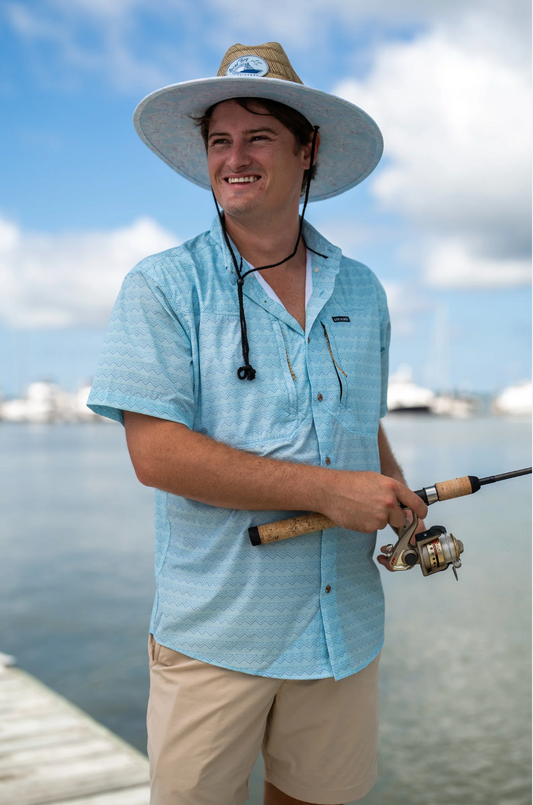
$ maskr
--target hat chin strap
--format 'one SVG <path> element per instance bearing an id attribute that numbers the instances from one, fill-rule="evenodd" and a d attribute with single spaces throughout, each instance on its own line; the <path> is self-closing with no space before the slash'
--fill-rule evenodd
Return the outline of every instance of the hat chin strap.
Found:
<path id="1" fill-rule="evenodd" d="M 238 277 L 237 281 L 239 304 L 242 352 L 244 365 L 237 370 L 237 375 L 240 380 L 254 380 L 256 376 L 256 371 L 250 363 L 249 358 L 249 344 L 247 334 L 247 326 L 244 309 L 243 291 L 244 279 L 253 272 L 280 266 L 291 259 L 296 255 L 302 235 L 304 217 L 309 198 L 311 178 L 319 126 L 314 126 L 311 149 L 310 166 L 307 179 L 303 209 L 300 218 L 298 234 L 295 246 L 291 254 L 282 260 L 273 264 L 252 268 L 243 273 L 242 269 L 243 259 L 240 255 L 240 262 L 238 262 L 227 233 L 225 219 L 219 206 L 213 190 L 212 193 L 225 241 L 229 251 Z M 327 255 L 319 255 L 325 257 Z"/>

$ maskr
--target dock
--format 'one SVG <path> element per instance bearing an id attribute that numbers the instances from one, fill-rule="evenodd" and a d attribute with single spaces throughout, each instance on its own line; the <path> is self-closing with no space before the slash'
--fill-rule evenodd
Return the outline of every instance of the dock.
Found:
<path id="1" fill-rule="evenodd" d="M 0 804 L 5 805 L 149 805 L 149 775 L 147 758 L 123 740 L 81 710 L 25 672 L 10 663 L 11 658 L 0 654 Z"/>

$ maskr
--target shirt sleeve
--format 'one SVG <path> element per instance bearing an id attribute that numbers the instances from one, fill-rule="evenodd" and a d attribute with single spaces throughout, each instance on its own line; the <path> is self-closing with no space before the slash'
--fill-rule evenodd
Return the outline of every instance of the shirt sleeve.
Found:
<path id="1" fill-rule="evenodd" d="M 192 429 L 194 417 L 194 378 L 191 339 L 175 310 L 158 284 L 141 270 L 135 268 L 125 279 L 114 307 L 88 401 L 88 407 L 96 413 L 123 423 L 123 410 L 130 411 L 181 423 Z"/>

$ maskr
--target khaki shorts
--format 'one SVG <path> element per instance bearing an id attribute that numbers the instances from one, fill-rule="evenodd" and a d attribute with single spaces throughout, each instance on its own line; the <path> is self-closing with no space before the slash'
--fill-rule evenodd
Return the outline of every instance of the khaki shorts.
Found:
<path id="1" fill-rule="evenodd" d="M 261 749 L 264 757 L 265 779 L 292 798 L 322 805 L 338 805 L 364 797 L 375 783 L 377 767 L 378 702 L 377 687 L 379 656 L 359 673 L 336 682 L 333 678 L 314 680 L 285 680 L 251 675 L 206 664 L 160 645 L 150 635 L 150 696 L 148 710 L 148 749 L 151 773 L 151 805 L 242 805 L 248 797 L 248 781 L 251 770 Z"/>

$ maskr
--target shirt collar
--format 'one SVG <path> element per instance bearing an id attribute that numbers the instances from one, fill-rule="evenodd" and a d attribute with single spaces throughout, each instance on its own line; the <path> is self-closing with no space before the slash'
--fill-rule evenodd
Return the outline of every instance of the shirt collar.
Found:
<path id="1" fill-rule="evenodd" d="M 320 265 L 320 270 L 324 270 L 328 275 L 333 276 L 338 272 L 342 253 L 340 249 L 332 244 L 325 238 L 310 224 L 304 219 L 303 236 L 306 245 L 313 253 L 313 260 Z M 218 216 L 213 219 L 210 235 L 220 254 L 229 280 L 232 284 L 236 284 L 237 276 L 231 255 L 226 244 Z M 237 259 L 241 258 L 234 243 L 229 239 Z"/>

